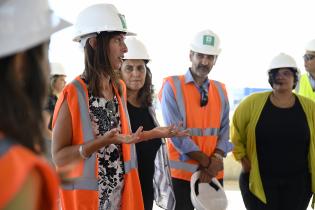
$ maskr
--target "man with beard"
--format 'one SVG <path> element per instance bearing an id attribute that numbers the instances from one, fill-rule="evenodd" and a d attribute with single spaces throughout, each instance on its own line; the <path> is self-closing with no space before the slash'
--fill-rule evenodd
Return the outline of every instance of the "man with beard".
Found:
<path id="1" fill-rule="evenodd" d="M 212 178 L 215 177 L 223 184 L 223 157 L 232 150 L 232 145 L 229 141 L 229 105 L 225 85 L 217 81 L 208 79 L 208 75 L 215 64 L 218 56 L 221 50 L 219 45 L 220 41 L 218 36 L 210 30 L 205 30 L 196 34 L 190 46 L 190 60 L 192 64 L 185 75 L 173 76 L 165 78 L 164 83 L 159 95 L 161 102 L 163 116 L 166 124 L 178 124 L 182 122 L 184 129 L 190 130 L 190 137 L 173 137 L 168 143 L 169 156 L 170 162 L 172 179 L 176 200 L 176 210 L 193 210 L 194 208 L 191 202 L 190 195 L 190 180 L 192 175 L 196 170 L 200 170 L 200 182 L 210 183 Z"/>

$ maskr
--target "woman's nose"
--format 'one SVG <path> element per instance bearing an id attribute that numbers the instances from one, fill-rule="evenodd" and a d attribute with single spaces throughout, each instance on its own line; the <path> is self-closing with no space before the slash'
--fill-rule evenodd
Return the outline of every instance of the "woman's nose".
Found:
<path id="1" fill-rule="evenodd" d="M 122 51 L 125 53 L 129 52 L 128 51 L 128 49 L 124 41 L 122 44 Z"/>
<path id="2" fill-rule="evenodd" d="M 132 73 L 133 73 L 133 76 L 138 77 L 140 74 L 140 72 L 135 68 Z"/>

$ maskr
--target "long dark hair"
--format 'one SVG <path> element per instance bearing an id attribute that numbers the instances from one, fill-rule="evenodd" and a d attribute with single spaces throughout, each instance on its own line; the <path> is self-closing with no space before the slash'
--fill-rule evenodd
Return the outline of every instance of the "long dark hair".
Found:
<path id="1" fill-rule="evenodd" d="M 26 51 L 22 55 L 22 65 L 21 69 L 17 69 L 15 62 L 16 62 L 16 55 L 11 55 L 0 59 L 0 111 L 0 129 L 6 136 L 37 153 L 42 152 L 44 143 L 42 134 L 43 122 L 42 112 L 47 89 L 47 78 L 49 66 L 47 54 L 48 50 L 48 43 L 43 43 Z"/>
<path id="2" fill-rule="evenodd" d="M 119 78 L 115 71 L 111 66 L 108 56 L 109 48 L 108 49 L 110 39 L 117 35 L 122 34 L 122 32 L 102 32 L 96 36 L 97 44 L 94 50 L 87 40 L 86 45 L 84 49 L 85 55 L 85 68 L 83 74 L 88 83 L 89 89 L 93 95 L 97 96 L 101 96 L 100 81 L 103 76 L 109 76 L 114 85 L 118 90 L 121 95 L 121 89 L 119 83 Z"/>
<path id="3" fill-rule="evenodd" d="M 145 82 L 142 88 L 139 90 L 138 95 L 137 97 L 141 104 L 141 106 L 145 107 L 152 106 L 153 102 L 154 87 L 152 83 L 152 74 L 148 66 L 147 65 L 148 61 L 146 59 L 145 61 L 146 73 Z"/>

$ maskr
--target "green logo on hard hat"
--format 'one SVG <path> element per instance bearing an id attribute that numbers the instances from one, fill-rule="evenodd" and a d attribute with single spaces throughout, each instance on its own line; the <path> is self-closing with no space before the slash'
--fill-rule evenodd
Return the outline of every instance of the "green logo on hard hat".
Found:
<path id="1" fill-rule="evenodd" d="M 121 14 L 118 14 L 119 17 L 121 21 L 123 29 L 127 29 L 126 20 L 125 21 L 125 16 Z"/>
<path id="2" fill-rule="evenodd" d="M 208 35 L 204 35 L 203 38 L 203 45 L 207 45 L 214 46 L 215 38 L 214 36 Z"/>

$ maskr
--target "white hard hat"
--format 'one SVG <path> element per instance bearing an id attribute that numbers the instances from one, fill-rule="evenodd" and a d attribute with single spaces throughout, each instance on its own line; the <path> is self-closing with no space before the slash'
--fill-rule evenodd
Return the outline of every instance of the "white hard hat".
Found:
<path id="1" fill-rule="evenodd" d="M 0 57 L 4 57 L 15 53 L 20 52 L 35 46 L 45 41 L 50 39 L 50 37 L 53 33 L 70 25 L 71 24 L 56 16 L 49 7 L 47 0 L 6 0 L 0 2 Z"/>
<path id="2" fill-rule="evenodd" d="M 305 49 L 306 51 L 310 51 L 315 52 L 315 39 L 314 39 L 310 41 L 306 44 Z"/>
<path id="3" fill-rule="evenodd" d="M 136 38 L 134 37 L 128 37 L 125 41 L 125 43 L 128 49 L 128 52 L 124 54 L 124 59 L 137 59 L 150 60 L 150 58 L 146 48 L 142 42 Z"/>
<path id="4" fill-rule="evenodd" d="M 297 70 L 298 72 L 298 68 L 296 63 L 294 59 L 294 58 L 289 55 L 284 53 L 281 53 L 279 54 L 273 58 L 269 66 L 268 72 L 273 69 L 286 68 L 293 68 Z"/>
<path id="5" fill-rule="evenodd" d="M 220 45 L 220 40 L 218 36 L 213 32 L 210 30 L 205 30 L 196 34 L 190 45 L 190 49 L 195 52 L 210 55 L 217 55 L 221 52 Z"/>
<path id="6" fill-rule="evenodd" d="M 191 187 L 191 199 L 192 203 L 196 210 L 225 210 L 227 207 L 228 203 L 226 195 L 223 188 L 217 179 L 215 178 L 212 179 L 212 183 L 216 186 L 216 189 L 208 183 L 197 183 L 197 179 L 198 180 L 200 175 L 200 171 L 197 171 L 192 175 L 190 183 Z M 197 188 L 199 192 L 197 195 L 196 191 L 196 187 Z"/>
<path id="7" fill-rule="evenodd" d="M 66 76 L 66 73 L 64 69 L 62 64 L 60 63 L 50 63 L 50 66 L 51 70 L 50 75 L 62 75 Z"/>
<path id="8" fill-rule="evenodd" d="M 126 22 L 124 15 L 120 14 L 114 5 L 110 4 L 96 4 L 91 6 L 90 6 L 80 12 L 76 20 L 74 27 L 74 36 L 73 41 L 80 42 L 82 38 L 90 34 L 99 33 L 103 31 L 117 31 L 124 32 L 128 35 L 134 35 L 134 33 L 128 32 Z"/>

